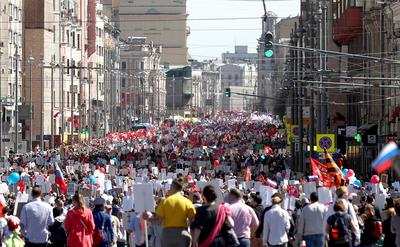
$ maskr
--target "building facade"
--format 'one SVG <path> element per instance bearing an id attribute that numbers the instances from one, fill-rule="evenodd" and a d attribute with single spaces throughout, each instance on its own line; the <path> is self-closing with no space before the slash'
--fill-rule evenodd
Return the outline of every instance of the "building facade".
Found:
<path id="1" fill-rule="evenodd" d="M 15 116 L 18 115 L 15 106 L 21 106 L 23 101 L 22 77 L 23 73 L 23 56 L 24 50 L 22 49 L 23 45 L 23 29 L 22 22 L 24 17 L 23 14 L 23 6 L 24 2 L 21 0 L 11 0 L 6 3 L 2 3 L 1 26 L 0 44 L 1 52 L 0 56 L 1 64 L 0 74 L 1 78 L 0 85 L 0 108 L 2 123 L 0 126 L 1 131 L 0 138 L 0 155 L 5 153 L 8 150 L 15 150 L 15 145 L 14 145 L 16 138 L 15 131 L 18 130 L 18 139 L 21 140 L 23 131 L 20 123 Z M 18 149 L 25 149 L 23 143 L 19 143 L 21 144 Z"/>
<path id="2" fill-rule="evenodd" d="M 166 98 L 166 79 L 164 70 L 160 66 L 160 59 L 162 55 L 162 50 L 161 46 L 154 45 L 152 42 L 148 43 L 145 38 L 135 37 L 129 37 L 121 46 L 121 90 L 122 110 L 123 122 L 125 129 L 130 129 L 133 123 L 137 122 L 146 123 L 159 123 L 165 116 L 166 106 L 165 102 Z"/>
<path id="3" fill-rule="evenodd" d="M 257 86 L 257 70 L 255 65 L 251 64 L 226 64 L 219 67 L 221 78 L 221 95 L 223 95 L 226 89 L 230 89 L 231 93 L 231 97 L 227 97 L 223 96 L 221 99 L 222 101 L 221 105 L 223 110 L 252 110 L 254 109 L 257 97 L 256 98 Z"/>
<path id="4" fill-rule="evenodd" d="M 121 36 L 124 40 L 130 37 L 144 37 L 163 47 L 163 53 L 161 59 L 161 64 L 180 65 L 186 65 L 188 62 L 187 36 L 190 34 L 187 25 L 186 0 L 179 1 L 165 0 L 153 0 L 155 1 L 141 0 L 132 1 L 130 0 L 120 0 L 119 3 L 114 3 L 115 5 L 119 4 L 118 11 L 118 17 L 120 25 Z"/>
<path id="5" fill-rule="evenodd" d="M 256 64 L 257 62 L 258 57 L 257 53 L 249 53 L 248 50 L 248 46 L 235 46 L 235 52 L 233 53 L 227 52 L 222 54 L 222 62 L 225 63 L 239 64 L 242 63 L 251 63 Z"/>

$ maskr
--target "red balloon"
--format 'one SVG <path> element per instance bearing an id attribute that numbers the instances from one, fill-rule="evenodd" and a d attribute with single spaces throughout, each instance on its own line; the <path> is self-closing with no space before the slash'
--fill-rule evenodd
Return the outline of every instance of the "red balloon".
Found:
<path id="1" fill-rule="evenodd" d="M 105 174 L 105 168 L 103 167 L 99 167 L 98 169 L 101 173 Z"/>
<path id="2" fill-rule="evenodd" d="M 191 175 L 188 175 L 187 178 L 188 181 L 191 182 L 193 180 Z"/>
<path id="3" fill-rule="evenodd" d="M 214 164 L 213 162 L 214 166 L 218 166 L 219 164 L 219 160 L 214 160 Z"/>
<path id="4" fill-rule="evenodd" d="M 348 179 L 351 177 L 353 177 L 355 174 L 353 170 L 352 169 L 348 169 L 348 171 L 345 178 Z"/>
<path id="5" fill-rule="evenodd" d="M 380 181 L 380 179 L 378 175 L 373 175 L 371 178 L 370 182 L 373 184 L 378 184 Z"/>

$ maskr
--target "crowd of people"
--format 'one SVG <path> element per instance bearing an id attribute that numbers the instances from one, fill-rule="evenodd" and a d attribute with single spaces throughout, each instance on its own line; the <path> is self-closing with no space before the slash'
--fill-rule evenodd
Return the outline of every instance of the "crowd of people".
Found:
<path id="1" fill-rule="evenodd" d="M 2 246 L 52 246 L 155 247 L 174 246 L 213 247 L 236 246 L 244 247 L 257 246 L 317 246 L 400 246 L 400 202 L 394 198 L 395 190 L 389 192 L 380 183 L 374 187 L 347 182 L 340 185 L 326 187 L 324 183 L 309 178 L 311 171 L 292 171 L 285 149 L 286 141 L 283 123 L 275 117 L 258 113 L 236 112 L 220 112 L 214 116 L 195 122 L 178 122 L 167 120 L 159 126 L 140 130 L 121 133 L 111 133 L 107 137 L 69 146 L 62 150 L 52 150 L 10 155 L 5 162 L 0 162 L 1 181 L 0 188 L 0 237 Z"/>

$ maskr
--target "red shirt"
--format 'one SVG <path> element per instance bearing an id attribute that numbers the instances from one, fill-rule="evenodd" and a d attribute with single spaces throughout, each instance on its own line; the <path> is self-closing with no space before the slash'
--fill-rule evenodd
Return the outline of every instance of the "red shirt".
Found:
<path id="1" fill-rule="evenodd" d="M 92 213 L 88 208 L 81 209 L 76 208 L 70 210 L 67 214 L 64 224 L 66 231 L 68 235 L 67 245 L 70 247 L 92 247 L 93 243 L 92 237 L 95 226 Z"/>

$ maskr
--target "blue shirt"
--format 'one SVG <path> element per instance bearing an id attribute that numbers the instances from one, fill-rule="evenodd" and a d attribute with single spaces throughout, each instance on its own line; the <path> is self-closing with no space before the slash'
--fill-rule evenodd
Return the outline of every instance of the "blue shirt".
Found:
<path id="1" fill-rule="evenodd" d="M 111 219 L 111 217 L 103 212 L 104 211 L 96 210 L 96 208 L 93 212 L 93 217 L 96 229 L 103 229 L 103 232 L 105 239 L 102 244 L 101 247 L 105 247 L 111 242 L 110 240 L 114 239 L 114 234 Z M 103 225 L 103 221 L 104 223 L 104 228 Z"/>
<path id="2" fill-rule="evenodd" d="M 131 220 L 131 221 L 128 227 L 128 230 L 132 230 L 134 232 L 135 236 L 135 244 L 136 246 L 140 246 L 144 244 L 141 240 L 142 232 L 141 233 L 140 222 L 140 218 L 139 214 L 135 213 Z"/>
<path id="3" fill-rule="evenodd" d="M 25 238 L 27 242 L 40 244 L 47 243 L 49 236 L 49 232 L 48 230 L 49 226 L 53 225 L 54 221 L 52 210 L 51 206 L 47 203 L 43 202 L 39 199 L 33 199 L 31 202 L 23 206 L 21 213 L 20 220 L 20 224 L 22 232 L 25 233 Z"/>

